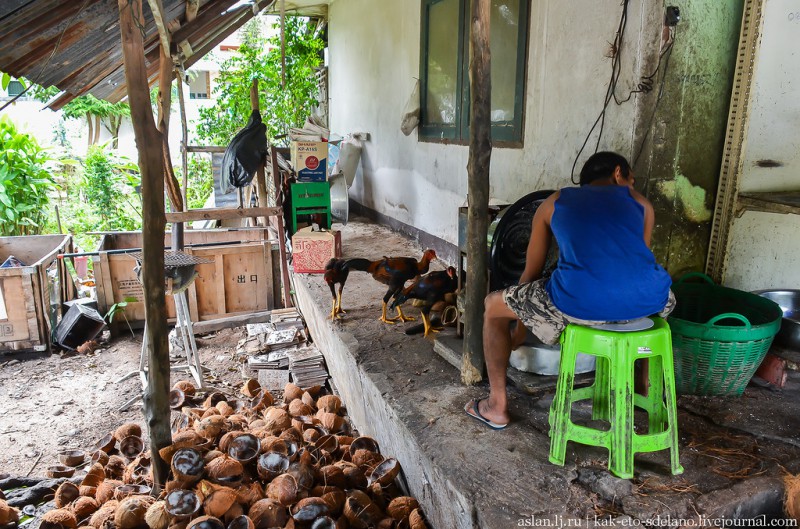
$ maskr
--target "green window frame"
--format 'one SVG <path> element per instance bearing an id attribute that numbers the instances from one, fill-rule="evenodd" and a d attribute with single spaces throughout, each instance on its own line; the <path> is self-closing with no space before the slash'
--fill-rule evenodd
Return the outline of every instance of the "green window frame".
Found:
<path id="1" fill-rule="evenodd" d="M 465 144 L 469 141 L 470 102 L 469 69 L 469 21 L 472 0 L 422 0 L 420 80 L 421 96 L 420 103 L 421 115 L 418 135 L 421 140 Z M 491 47 L 509 45 L 508 33 L 498 32 L 499 38 L 494 36 L 497 26 L 506 31 L 511 22 L 516 23 L 516 55 L 513 59 L 514 71 L 507 69 L 508 62 L 496 59 L 492 49 L 492 79 L 493 83 L 492 140 L 498 144 L 510 146 L 521 146 L 523 137 L 525 84 L 528 41 L 530 0 L 491 0 L 493 14 L 502 13 L 507 14 L 509 4 L 517 4 L 516 20 L 492 16 L 491 40 L 499 39 Z M 513 98 L 513 115 L 509 117 L 504 110 L 494 111 L 495 95 L 501 92 L 495 90 L 495 77 L 503 78 L 502 86 L 512 86 L 512 89 L 506 88 L 501 96 Z M 453 28 L 444 32 L 439 27 Z M 510 73 L 514 80 L 508 79 Z"/>

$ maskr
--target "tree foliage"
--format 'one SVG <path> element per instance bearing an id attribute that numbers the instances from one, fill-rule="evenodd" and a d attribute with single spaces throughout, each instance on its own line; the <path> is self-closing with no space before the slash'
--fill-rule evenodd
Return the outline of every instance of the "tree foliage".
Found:
<path id="1" fill-rule="evenodd" d="M 33 137 L 18 130 L 13 122 L 6 116 L 0 116 L 0 235 L 28 235 L 41 233 L 44 222 L 47 216 L 48 192 L 55 185 L 45 165 L 51 158 Z"/>
<path id="2" fill-rule="evenodd" d="M 201 140 L 213 145 L 227 145 L 233 137 L 246 123 L 251 112 L 250 99 L 250 88 L 253 80 L 258 79 L 261 114 L 267 127 L 267 135 L 272 143 L 286 143 L 285 136 L 290 128 L 302 126 L 305 119 L 318 103 L 316 99 L 317 89 L 315 70 L 322 64 L 321 53 L 325 45 L 314 25 L 303 17 L 287 17 L 285 21 L 285 83 L 282 87 L 282 65 L 279 33 L 268 39 L 263 36 L 261 29 L 261 19 L 257 17 L 246 26 L 241 44 L 236 55 L 222 64 L 214 91 L 217 101 L 214 106 L 200 110 L 197 134 Z"/>

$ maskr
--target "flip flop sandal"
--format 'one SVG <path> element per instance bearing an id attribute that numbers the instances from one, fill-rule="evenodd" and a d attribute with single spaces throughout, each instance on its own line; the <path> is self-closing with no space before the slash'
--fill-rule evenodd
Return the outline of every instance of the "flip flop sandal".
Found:
<path id="1" fill-rule="evenodd" d="M 494 430 L 501 430 L 507 427 L 509 423 L 502 424 L 496 423 L 482 416 L 479 411 L 479 402 L 486 400 L 485 398 L 483 399 L 472 399 L 465 405 L 464 410 L 467 415 L 481 422 Z"/>

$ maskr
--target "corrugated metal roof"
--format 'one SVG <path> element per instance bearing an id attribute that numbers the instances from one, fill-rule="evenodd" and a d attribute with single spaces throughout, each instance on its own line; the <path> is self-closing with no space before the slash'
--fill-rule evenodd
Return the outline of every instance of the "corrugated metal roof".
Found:
<path id="1" fill-rule="evenodd" d="M 124 69 L 119 32 L 119 9 L 117 0 L 3 0 L 0 4 L 0 70 L 16 77 L 22 77 L 44 86 L 55 86 L 65 92 L 49 105 L 57 110 L 76 97 L 87 93 L 116 103 L 126 96 Z M 254 15 L 252 7 L 234 0 L 207 0 L 201 3 L 196 19 L 185 22 L 186 0 L 162 0 L 166 23 L 172 35 L 172 55 L 180 58 L 187 69 Z M 147 1 L 143 0 L 144 16 L 142 27 L 144 37 L 145 59 L 151 81 L 155 81 L 159 66 L 159 40 L 156 26 Z M 258 0 L 261 10 L 273 8 L 275 0 Z"/>

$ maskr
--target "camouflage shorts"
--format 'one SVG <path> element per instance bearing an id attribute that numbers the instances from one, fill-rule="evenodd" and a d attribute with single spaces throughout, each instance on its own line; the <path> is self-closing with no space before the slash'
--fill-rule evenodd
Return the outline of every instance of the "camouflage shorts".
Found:
<path id="1" fill-rule="evenodd" d="M 584 320 L 567 315 L 560 311 L 552 302 L 545 288 L 546 278 L 534 282 L 509 287 L 503 291 L 503 298 L 509 308 L 537 338 L 546 344 L 554 344 L 558 342 L 561 334 L 569 323 L 588 326 L 610 323 L 623 323 L 621 322 Z M 668 316 L 675 307 L 675 295 L 670 291 L 668 301 L 664 309 L 658 315 L 662 317 Z"/>

